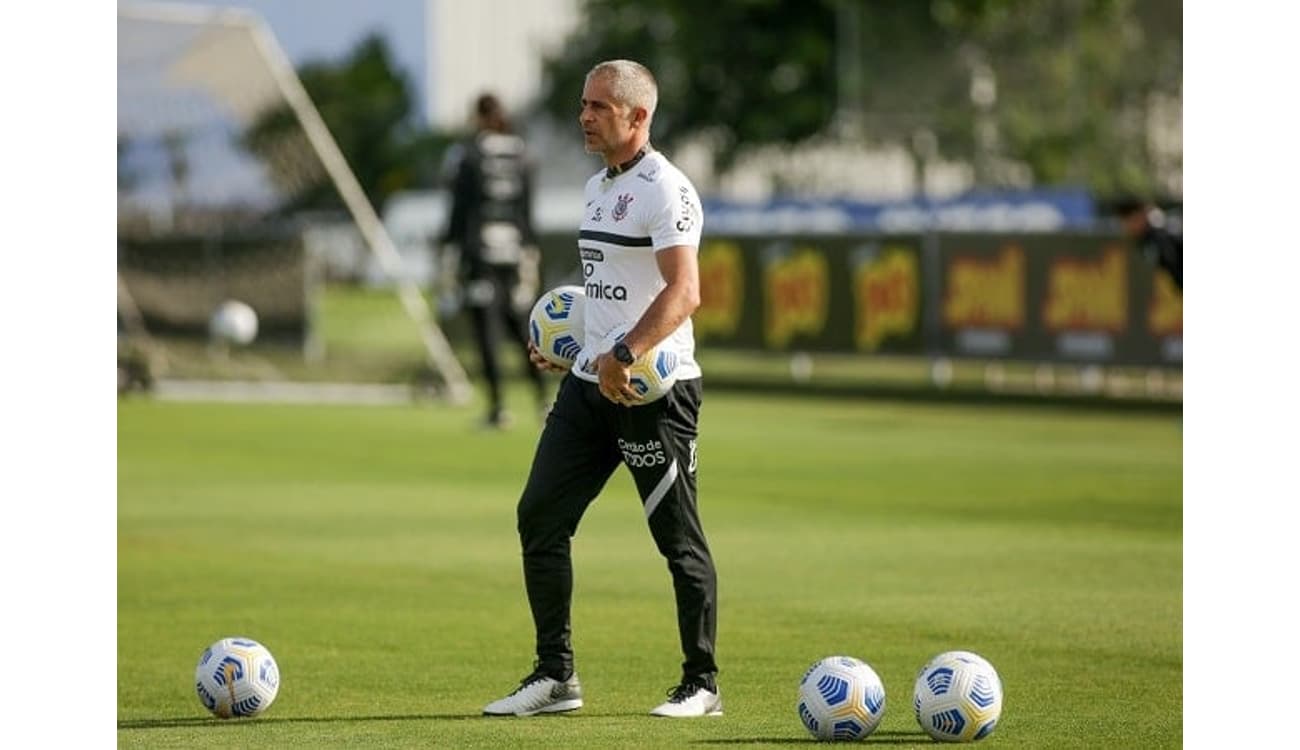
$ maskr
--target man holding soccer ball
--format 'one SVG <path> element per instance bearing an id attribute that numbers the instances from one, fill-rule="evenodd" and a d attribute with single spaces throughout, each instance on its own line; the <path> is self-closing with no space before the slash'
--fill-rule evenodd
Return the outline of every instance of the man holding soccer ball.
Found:
<path id="1" fill-rule="evenodd" d="M 698 247 L 703 217 L 698 196 L 690 180 L 649 144 L 649 131 L 657 100 L 657 84 L 649 69 L 629 60 L 598 63 L 586 76 L 579 119 L 587 152 L 602 156 L 607 167 L 587 181 L 585 213 L 578 238 L 585 281 L 585 348 L 565 378 L 541 436 L 517 511 L 526 589 L 536 629 L 536 667 L 511 694 L 484 707 L 484 714 L 521 716 L 574 710 L 583 704 L 570 637 L 570 609 L 573 585 L 570 541 L 583 514 L 621 462 L 627 465 L 637 487 L 651 534 L 673 577 L 683 662 L 681 680 L 650 713 L 671 718 L 722 714 L 715 657 L 717 603 L 715 569 L 696 507 L 696 447 L 701 385 L 690 316 L 699 304 Z M 630 381 L 630 366 L 656 345 L 671 346 L 680 358 L 678 379 L 664 397 L 644 403 Z M 632 326 L 618 343 L 606 341 L 606 334 L 622 323 Z M 534 349 L 529 357 L 540 370 L 556 369 Z"/>

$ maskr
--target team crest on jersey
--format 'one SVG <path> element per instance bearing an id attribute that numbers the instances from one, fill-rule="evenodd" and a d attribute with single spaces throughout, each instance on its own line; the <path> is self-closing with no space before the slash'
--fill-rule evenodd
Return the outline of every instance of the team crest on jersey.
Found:
<path id="1" fill-rule="evenodd" d="M 629 203 L 634 200 L 634 196 L 630 193 L 626 193 L 618 196 L 616 204 L 611 213 L 612 217 L 616 222 L 621 220 L 627 216 Z"/>

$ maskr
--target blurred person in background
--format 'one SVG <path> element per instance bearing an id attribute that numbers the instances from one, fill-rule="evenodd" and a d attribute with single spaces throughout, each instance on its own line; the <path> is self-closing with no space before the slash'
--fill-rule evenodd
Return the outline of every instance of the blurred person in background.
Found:
<path id="1" fill-rule="evenodd" d="M 505 408 L 501 369 L 498 357 L 498 326 L 503 328 L 509 342 L 527 359 L 527 313 L 538 293 L 539 254 L 532 219 L 532 168 L 523 138 L 513 132 L 501 101 L 492 93 L 483 93 L 475 99 L 473 113 L 475 133 L 450 149 L 444 167 L 444 178 L 450 189 L 452 205 L 448 224 L 441 240 L 439 307 L 446 312 L 448 300 L 467 307 L 487 387 L 488 411 L 484 421 L 486 427 L 505 428 L 512 422 Z M 545 409 L 544 385 L 539 370 L 526 365 L 525 369 L 541 409 Z"/>
<path id="2" fill-rule="evenodd" d="M 1117 203 L 1116 208 L 1124 234 L 1134 243 L 1147 260 L 1154 265 L 1167 270 L 1181 293 L 1182 287 L 1182 234 L 1171 231 L 1163 211 L 1151 202 L 1135 198 L 1124 198 Z"/>
<path id="3" fill-rule="evenodd" d="M 722 714 L 715 656 L 717 617 L 716 571 L 698 513 L 696 484 L 698 421 L 702 390 L 690 316 L 699 305 L 698 248 L 704 216 L 692 181 L 648 142 L 658 96 L 656 79 L 644 66 L 624 59 L 599 63 L 588 72 L 582 94 L 579 120 L 587 153 L 601 155 L 605 166 L 585 183 L 586 208 L 578 236 L 586 286 L 584 348 L 565 377 L 540 439 L 517 510 L 526 591 L 535 627 L 536 665 L 511 694 L 484 707 L 484 714 L 521 716 L 568 711 L 583 706 L 582 692 L 574 664 L 570 616 L 573 585 L 571 542 L 583 514 L 621 463 L 628 467 L 642 502 L 647 527 L 672 576 L 682 661 L 680 681 L 650 714 L 678 719 Z M 659 342 L 667 342 L 680 358 L 681 376 L 663 398 L 644 404 L 630 382 L 630 365 Z M 619 324 L 633 324 L 624 338 L 610 346 L 603 335 Z M 529 354 L 539 369 L 554 369 L 533 349 Z"/>

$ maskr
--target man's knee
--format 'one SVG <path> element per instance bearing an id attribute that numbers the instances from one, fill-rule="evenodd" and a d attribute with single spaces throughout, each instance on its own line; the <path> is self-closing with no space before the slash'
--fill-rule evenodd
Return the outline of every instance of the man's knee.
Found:
<path id="1" fill-rule="evenodd" d="M 713 575 L 713 562 L 707 550 L 696 544 L 683 539 L 679 539 L 671 542 L 661 543 L 657 545 L 671 572 L 693 578 L 709 577 Z"/>
<path id="2" fill-rule="evenodd" d="M 553 504 L 546 502 L 541 498 L 531 495 L 526 490 L 517 507 L 517 527 L 524 553 L 526 554 L 564 543 L 572 536 L 573 530 L 557 511 Z"/>
<path id="3" fill-rule="evenodd" d="M 539 527 L 546 515 L 543 511 L 543 508 L 537 497 L 526 491 L 521 497 L 516 510 L 516 526 L 521 536 L 527 533 L 531 533 Z"/>

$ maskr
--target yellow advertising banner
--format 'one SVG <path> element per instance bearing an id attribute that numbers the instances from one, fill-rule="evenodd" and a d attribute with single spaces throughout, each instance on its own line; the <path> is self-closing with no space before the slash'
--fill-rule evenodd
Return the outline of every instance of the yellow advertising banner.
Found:
<path id="1" fill-rule="evenodd" d="M 920 278 L 918 258 L 914 251 L 887 246 L 878 256 L 860 261 L 852 268 L 855 309 L 854 339 L 858 350 L 876 351 L 888 336 L 908 337 L 917 332 L 920 310 Z"/>
<path id="2" fill-rule="evenodd" d="M 1051 259 L 1047 269 L 1047 290 L 1043 305 L 1042 322 L 1045 329 L 1053 333 L 1067 330 L 1122 332 L 1128 324 L 1128 287 L 1127 258 L 1119 247 L 1109 246 L 1097 257 L 1076 257 L 1067 255 Z"/>
<path id="3" fill-rule="evenodd" d="M 1017 243 L 1006 244 L 994 257 L 968 256 L 957 253 L 949 260 L 948 269 L 949 281 L 942 305 L 942 320 L 950 328 L 985 328 L 1019 330 L 1026 325 L 1026 265 L 1025 252 Z"/>
<path id="4" fill-rule="evenodd" d="M 1150 303 L 1148 310 L 1147 323 L 1149 332 L 1153 335 L 1161 338 L 1174 336 L 1181 337 L 1183 328 L 1183 302 L 1181 292 L 1167 272 L 1162 271 L 1153 275 Z"/>
<path id="5" fill-rule="evenodd" d="M 712 335 L 726 337 L 736 335 L 744 303 L 744 269 L 741 247 L 737 242 L 729 240 L 707 240 L 702 243 L 699 254 L 700 305 L 692 315 L 696 333 L 704 337 Z"/>
<path id="6" fill-rule="evenodd" d="M 765 309 L 764 337 L 767 345 L 776 348 L 785 348 L 796 334 L 814 337 L 820 334 L 826 325 L 830 283 L 827 260 L 822 251 L 802 245 L 788 255 L 769 262 L 764 269 Z"/>

